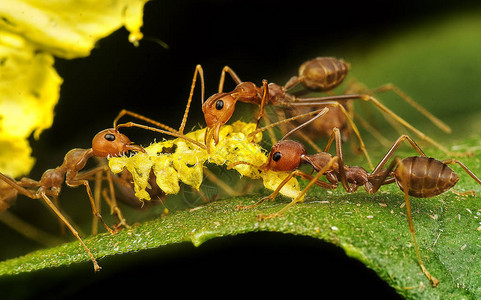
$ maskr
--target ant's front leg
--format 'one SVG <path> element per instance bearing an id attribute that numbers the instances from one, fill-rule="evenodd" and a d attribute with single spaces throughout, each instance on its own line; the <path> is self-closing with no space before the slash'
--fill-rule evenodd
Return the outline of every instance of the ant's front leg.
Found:
<path id="1" fill-rule="evenodd" d="M 274 192 L 258 201 L 258 202 L 252 205 L 244 206 L 236 206 L 236 210 L 245 209 L 249 209 L 255 207 L 256 207 L 267 200 L 273 200 L 276 198 L 283 186 L 287 184 L 291 178 L 302 173 L 305 174 L 304 172 L 297 170 L 295 170 L 289 174 L 278 186 Z"/>
<path id="2" fill-rule="evenodd" d="M 295 170 L 290 174 L 296 174 L 306 179 L 310 180 L 309 184 L 303 189 L 299 195 L 288 204 L 276 213 L 268 215 L 258 215 L 258 220 L 263 220 L 280 216 L 282 214 L 289 208 L 293 205 L 303 200 L 304 197 L 308 190 L 315 184 L 324 188 L 329 189 L 333 189 L 337 188 L 337 184 L 329 184 L 323 181 L 320 181 L 319 178 L 324 174 L 331 168 L 334 163 L 338 161 L 339 157 L 335 156 L 317 173 L 314 177 L 306 173 L 299 170 Z M 279 187 L 276 191 L 280 190 Z"/>

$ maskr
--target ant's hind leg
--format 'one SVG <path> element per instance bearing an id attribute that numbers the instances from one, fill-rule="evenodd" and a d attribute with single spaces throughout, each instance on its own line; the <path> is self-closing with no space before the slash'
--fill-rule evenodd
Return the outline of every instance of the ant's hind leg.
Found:
<path id="1" fill-rule="evenodd" d="M 449 159 L 442 162 L 445 164 L 459 164 L 468 175 L 472 178 L 479 184 L 481 185 L 481 180 L 466 166 L 461 162 L 459 160 L 453 159 Z"/>
<path id="2" fill-rule="evenodd" d="M 443 122 L 428 111 L 413 99 L 396 86 L 390 83 L 368 91 L 369 94 L 376 94 L 382 92 L 391 91 L 393 92 L 417 110 L 427 118 L 435 125 L 439 128 L 446 133 L 451 133 L 451 128 L 447 124 Z"/>
<path id="3" fill-rule="evenodd" d="M 401 182 L 404 189 L 406 209 L 408 218 L 409 227 L 413 240 L 417 257 L 418 263 L 426 277 L 429 279 L 434 287 L 439 284 L 439 280 L 432 276 L 426 268 L 423 263 L 421 257 L 418 245 L 416 238 L 411 208 L 410 198 L 408 193 L 409 189 L 409 178 L 398 178 Z M 406 174 L 403 170 L 404 166 L 400 161 L 399 157 L 396 161 L 398 164 L 398 168 L 402 168 L 401 169 L 399 174 Z"/>
<path id="4" fill-rule="evenodd" d="M 406 135 L 401 135 L 394 143 L 383 158 L 381 160 L 375 168 L 373 169 L 372 174 L 373 175 L 381 171 L 384 166 L 394 153 L 399 147 L 401 143 L 405 140 L 407 140 L 410 144 L 421 156 L 425 156 L 425 155 L 421 148 L 415 143 L 413 139 Z"/>
<path id="5" fill-rule="evenodd" d="M 453 159 L 449 159 L 442 162 L 445 164 L 457 164 L 461 166 L 465 172 L 479 184 L 481 185 L 481 180 L 466 166 L 461 162 L 459 160 Z M 451 189 L 451 191 L 460 196 L 475 196 L 475 191 L 472 190 L 464 192 L 454 191 L 456 190 Z"/>

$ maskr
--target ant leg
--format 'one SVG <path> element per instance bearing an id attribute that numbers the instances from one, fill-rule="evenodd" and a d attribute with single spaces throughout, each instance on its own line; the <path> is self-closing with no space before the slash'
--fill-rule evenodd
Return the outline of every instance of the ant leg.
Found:
<path id="1" fill-rule="evenodd" d="M 115 216 L 118 222 L 117 227 L 123 226 L 129 229 L 129 226 L 124 218 L 120 209 L 117 204 L 113 182 L 112 175 L 109 168 L 106 164 L 100 166 L 90 170 L 79 173 L 75 176 L 75 180 L 91 180 L 94 175 L 95 183 L 94 196 L 95 202 L 95 206 L 100 212 L 100 194 L 103 194 L 106 201 L 110 208 L 110 213 Z M 102 173 L 106 173 L 105 178 L 107 180 L 109 187 L 109 191 L 111 196 L 106 197 L 101 191 L 102 181 L 104 178 Z M 92 221 L 92 235 L 97 234 L 98 218 L 94 218 Z"/>
<path id="2" fill-rule="evenodd" d="M 272 146 L 273 145 L 276 143 L 277 143 L 277 139 L 273 129 L 268 127 L 267 132 L 271 141 Z M 265 124 L 268 124 L 266 125 L 272 124 L 272 123 L 269 116 L 267 114 L 263 117 Z M 253 136 L 252 142 L 256 141 L 255 140 L 255 136 Z"/>
<path id="3" fill-rule="evenodd" d="M 461 162 L 459 160 L 453 159 L 449 159 L 442 162 L 445 164 L 459 164 L 468 175 L 472 178 L 479 184 L 481 185 L 481 180 L 466 166 Z M 459 192 L 452 191 L 460 195 L 470 195 L 475 196 L 475 191 Z"/>
<path id="4" fill-rule="evenodd" d="M 314 177 L 302 171 L 298 170 L 295 170 L 289 174 L 278 186 L 275 191 L 268 196 L 263 198 L 256 203 L 252 205 L 246 206 L 237 206 L 236 208 L 237 210 L 242 209 L 248 209 L 256 207 L 262 203 L 267 200 L 272 200 L 276 198 L 283 186 L 289 182 L 293 176 L 300 176 L 305 179 L 313 181 L 313 183 L 326 189 L 334 189 L 337 187 L 336 185 L 327 183 L 323 181 L 318 180 L 319 177 L 322 176 L 322 172 L 314 181 Z M 301 195 L 297 201 L 301 201 L 302 197 Z"/>
<path id="5" fill-rule="evenodd" d="M 99 219 L 99 220 L 107 231 L 112 234 L 116 232 L 110 228 L 105 222 L 102 217 L 95 204 L 95 201 L 89 184 L 88 180 L 80 180 L 76 178 L 71 178 L 67 177 L 66 182 L 67 185 L 71 187 L 75 187 L 77 186 L 84 185 L 86 189 L 88 195 L 92 210 L 93 215 L 97 218 Z"/>
<path id="6" fill-rule="evenodd" d="M 43 191 L 40 195 L 46 203 L 54 212 L 65 224 L 70 230 L 74 236 L 78 239 L 85 250 L 88 254 L 93 263 L 95 271 L 99 271 L 101 268 L 98 264 L 95 258 L 88 247 L 86 245 L 81 238 L 78 233 L 74 228 L 62 214 L 47 196 Z"/>
<path id="7" fill-rule="evenodd" d="M 95 175 L 95 182 L 94 193 L 95 205 L 100 211 L 101 209 L 101 203 L 100 201 L 101 193 L 102 173 L 98 172 Z M 93 217 L 92 222 L 91 231 L 91 235 L 95 235 L 98 234 L 98 218 Z"/>
<path id="8" fill-rule="evenodd" d="M 138 119 L 151 124 L 158 127 L 168 131 L 171 132 L 177 132 L 177 130 L 176 130 L 171 127 L 159 122 L 139 114 L 125 109 L 122 109 L 118 115 L 114 120 L 113 125 L 114 128 L 116 128 L 120 125 L 117 125 L 118 121 L 124 116 L 128 115 L 130 116 Z"/>
<path id="9" fill-rule="evenodd" d="M 342 147 L 342 143 L 340 131 L 338 128 L 334 128 L 332 133 L 331 134 L 327 143 L 326 147 L 323 152 L 328 152 L 329 149 L 333 141 L 334 140 L 335 140 L 336 146 L 336 155 L 338 159 L 339 173 L 341 178 L 341 182 L 346 192 L 350 193 L 354 192 L 357 187 L 352 188 L 354 187 L 349 186 L 346 176 L 344 166 L 343 154 Z"/>
<path id="10" fill-rule="evenodd" d="M 203 202 L 206 203 L 212 202 L 214 200 L 209 199 L 205 193 L 199 188 L 198 190 L 193 187 L 191 187 L 191 189 L 194 194 L 197 193 L 198 193 L 200 197 L 201 197 Z"/>
<path id="11" fill-rule="evenodd" d="M 481 180 L 466 166 L 461 162 L 458 160 L 454 159 L 451 159 L 443 161 L 444 164 L 456 164 L 456 163 L 460 165 L 467 174 L 474 179 L 477 183 L 481 185 Z"/>
<path id="12" fill-rule="evenodd" d="M 222 70 L 219 82 L 218 93 L 222 93 L 225 81 L 225 74 L 228 73 L 237 85 L 242 82 L 242 81 L 238 75 L 228 66 L 224 66 L 223 70 Z"/>
<path id="13" fill-rule="evenodd" d="M 26 187 L 32 188 L 36 188 L 40 186 L 40 182 L 37 181 L 26 177 L 23 178 L 19 181 L 18 182 L 5 175 L 0 173 L 0 179 L 11 186 L 12 188 L 16 189 L 19 193 L 32 199 L 37 199 L 39 198 L 38 194 L 35 193 L 25 188 Z M 63 235 L 65 234 L 65 230 L 63 226 L 63 223 L 60 222 L 59 226 L 61 234 Z M 58 205 L 57 198 L 57 197 L 54 197 L 55 201 Z"/>
<path id="14" fill-rule="evenodd" d="M 263 79 L 265 80 L 262 80 L 263 88 L 263 96 L 261 100 L 259 113 L 257 117 L 256 128 L 256 130 L 259 126 L 260 121 L 264 114 L 265 105 L 267 101 L 267 95 L 269 94 L 267 80 Z"/>
<path id="15" fill-rule="evenodd" d="M 52 247 L 63 243 L 62 240 L 46 232 L 45 232 L 14 215 L 14 214 L 8 211 L 4 211 L 0 213 L 0 221 L 6 225 L 19 233 L 24 236 L 44 246 L 48 247 Z"/>
<path id="16" fill-rule="evenodd" d="M 371 125 L 363 118 L 358 115 L 353 115 L 354 119 L 359 123 L 366 129 L 366 131 L 373 135 L 383 146 L 389 146 L 391 142 L 386 138 L 375 128 Z"/>
<path id="17" fill-rule="evenodd" d="M 191 86 L 191 88 L 188 100 L 184 114 L 181 124 L 181 125 L 178 131 L 181 134 L 183 134 L 189 111 L 192 100 L 196 82 L 197 76 L 198 74 L 201 80 L 201 101 L 202 105 L 204 103 L 205 95 L 205 86 L 203 70 L 200 64 L 198 64 L 195 69 L 195 70 Z"/>
<path id="18" fill-rule="evenodd" d="M 106 170 L 106 175 L 109 188 L 110 196 L 110 201 L 107 201 L 111 209 L 111 214 L 115 216 L 118 221 L 118 226 L 122 226 L 126 228 L 130 228 L 119 207 L 118 206 L 115 194 L 115 191 L 113 183 L 112 174 L 110 170 Z"/>
<path id="19" fill-rule="evenodd" d="M 22 186 L 22 182 L 24 179 L 26 180 L 24 181 L 30 184 L 36 184 L 32 187 L 38 187 L 39 183 L 38 182 L 28 178 L 23 178 L 22 177 L 22 181 L 17 182 L 9 177 L 1 173 L 0 174 L 0 179 L 2 180 L 18 191 L 19 193 L 24 195 L 32 199 L 38 199 L 37 195 L 31 191 L 26 189 Z"/>
<path id="20" fill-rule="evenodd" d="M 395 178 L 387 178 L 392 175 L 391 173 L 393 169 L 397 166 L 399 160 L 395 159 L 388 167 L 386 170 L 379 171 L 371 173 L 369 177 L 369 181 L 372 185 L 371 189 L 368 191 L 371 195 L 372 194 L 376 193 L 382 185 L 389 184 L 395 182 Z"/>
<path id="21" fill-rule="evenodd" d="M 365 101 L 371 101 L 377 107 L 399 123 L 406 127 L 408 129 L 412 131 L 422 139 L 436 147 L 447 154 L 453 156 L 459 156 L 462 155 L 458 153 L 454 153 L 450 151 L 445 147 L 432 139 L 414 127 L 406 121 L 387 108 L 387 107 L 380 103 L 377 99 L 373 97 L 368 95 L 364 95 L 361 99 Z"/>
<path id="22" fill-rule="evenodd" d="M 284 90 L 288 90 L 293 88 L 303 81 L 303 78 L 298 76 L 293 76 L 284 84 L 283 88 Z"/>
<path id="23" fill-rule="evenodd" d="M 59 221 L 59 229 L 61 236 L 65 236 L 66 232 L 65 225 L 63 222 Z M 58 196 L 56 195 L 54 195 L 52 196 L 54 205 L 60 209 L 60 205 L 58 200 Z"/>
<path id="24" fill-rule="evenodd" d="M 244 206 L 240 205 L 236 206 L 236 210 L 244 209 L 248 209 L 256 207 L 261 204 L 265 201 L 268 200 L 272 200 L 276 198 L 282 188 L 287 182 L 291 180 L 291 178 L 299 174 L 302 171 L 296 170 L 295 170 L 289 174 L 278 186 L 275 191 L 268 196 L 263 198 L 254 204 L 252 205 Z M 239 163 L 235 163 L 236 166 Z M 235 165 L 233 164 L 228 167 Z"/>
<path id="25" fill-rule="evenodd" d="M 330 96 L 315 98 L 297 98 L 294 103 L 291 103 L 291 105 L 301 105 L 306 106 L 326 103 L 328 101 L 350 100 L 354 100 L 359 99 L 367 102 L 370 101 L 381 111 L 385 113 L 392 118 L 397 122 L 401 124 L 408 129 L 414 132 L 417 136 L 436 147 L 447 154 L 451 156 L 463 156 L 470 155 L 470 153 L 454 153 L 450 151 L 445 147 L 424 134 L 419 130 L 414 127 L 406 121 L 397 115 L 381 103 L 375 98 L 369 95 L 365 94 L 351 94 L 349 95 L 342 95 Z"/>
<path id="26" fill-rule="evenodd" d="M 422 270 L 425 275 L 431 282 L 434 287 L 439 284 L 439 280 L 432 276 L 426 268 L 423 263 L 421 257 L 415 234 L 414 225 L 412 217 L 410 199 L 408 191 L 409 191 L 409 180 L 405 178 L 398 178 L 402 182 L 402 186 L 404 186 L 404 190 L 406 209 L 408 217 L 409 227 L 413 240 L 418 261 L 419 264 Z M 405 168 L 398 157 L 396 161 L 401 169 L 400 174 L 404 174 L 402 168 Z"/>
<path id="27" fill-rule="evenodd" d="M 400 145 L 404 140 L 408 140 L 408 141 L 415 150 L 422 156 L 426 156 L 422 150 L 409 136 L 405 135 L 401 135 L 395 142 L 388 151 L 371 173 L 373 175 L 377 174 L 384 166 L 387 162 L 392 156 L 394 152 L 398 149 Z"/>
<path id="28" fill-rule="evenodd" d="M 394 178 L 387 178 L 392 175 L 391 173 L 392 171 L 397 164 L 398 159 L 393 160 L 393 161 L 386 170 L 382 169 L 398 148 L 403 141 L 407 139 L 410 144 L 421 156 L 426 156 L 422 150 L 409 136 L 405 135 L 401 135 L 395 142 L 378 164 L 369 177 L 369 181 L 374 184 L 369 192 L 369 193 L 373 194 L 377 192 L 381 185 L 389 184 L 395 182 Z"/>
<path id="29" fill-rule="evenodd" d="M 289 118 L 276 122 L 272 123 L 261 128 L 257 129 L 250 133 L 249 132 L 249 136 L 254 136 L 259 133 L 274 127 L 303 117 L 315 115 L 313 118 L 303 123 L 285 134 L 281 140 L 285 139 L 294 132 L 302 128 L 312 122 L 316 119 L 321 117 L 325 115 L 329 110 L 326 106 L 324 108 L 306 113 L 302 114 Z"/>
<path id="30" fill-rule="evenodd" d="M 322 151 L 310 137 L 301 131 L 298 131 L 297 134 L 306 142 L 317 152 L 321 152 Z M 287 119 L 286 115 L 285 110 L 281 109 L 275 109 L 275 113 L 276 113 L 278 119 L 283 120 Z M 280 131 L 285 135 L 288 131 L 287 127 L 285 123 L 281 123 L 279 127 L 280 127 Z M 299 115 L 298 115 L 293 118 L 299 117 Z M 276 143 L 272 143 L 273 145 Z"/>
<path id="31" fill-rule="evenodd" d="M 276 213 L 269 215 L 259 215 L 257 219 L 262 220 L 280 216 L 283 213 L 289 208 L 293 205 L 303 200 L 304 197 L 308 190 L 315 184 L 328 189 L 333 189 L 337 186 L 318 180 L 322 175 L 331 168 L 334 162 L 338 161 L 338 157 L 333 157 L 326 166 L 317 173 L 315 177 L 313 177 L 301 171 L 296 170 L 290 174 L 293 175 L 299 175 L 305 178 L 310 178 L 309 184 L 303 189 L 299 195 L 288 204 Z M 280 188 L 277 188 L 273 195 L 275 192 L 279 192 Z M 287 182 L 285 179 L 281 184 Z M 265 198 L 272 197 L 269 196 Z"/>
<path id="32" fill-rule="evenodd" d="M 7 183 L 3 181 L 0 180 L 0 196 L 1 194 L 0 201 L 0 214 L 10 208 L 15 202 L 17 198 L 18 192 L 18 191 L 13 188 Z"/>
<path id="33" fill-rule="evenodd" d="M 459 196 L 470 196 L 475 197 L 476 195 L 476 194 L 474 190 L 469 190 L 465 192 L 461 192 L 453 189 L 450 189 L 450 191 Z"/>
<path id="34" fill-rule="evenodd" d="M 211 171 L 207 168 L 204 168 L 204 173 L 210 181 L 212 181 L 215 185 L 219 187 L 231 197 L 234 197 L 242 195 L 236 191 L 230 186 L 221 180 Z"/>
<path id="35" fill-rule="evenodd" d="M 409 104 L 417 110 L 427 118 L 434 124 L 439 128 L 446 133 L 451 133 L 451 127 L 446 124 L 432 114 L 423 107 L 409 96 L 396 86 L 390 83 L 385 85 L 384 85 L 374 89 L 369 90 L 365 93 L 370 94 L 376 94 L 381 92 L 392 91 Z"/>
<path id="36" fill-rule="evenodd" d="M 359 131 L 357 127 L 352 119 L 349 114 L 341 103 L 334 101 L 325 101 L 328 100 L 341 100 L 352 99 L 353 95 L 339 95 L 335 96 L 329 96 L 318 98 L 298 98 L 295 100 L 296 102 L 289 103 L 290 106 L 296 107 L 310 107 L 322 104 L 323 105 L 330 105 L 339 107 L 346 118 L 348 124 L 354 132 L 358 140 L 359 144 L 360 151 L 363 153 L 367 160 L 370 167 L 373 168 L 372 162 L 368 154 L 364 143 Z"/>

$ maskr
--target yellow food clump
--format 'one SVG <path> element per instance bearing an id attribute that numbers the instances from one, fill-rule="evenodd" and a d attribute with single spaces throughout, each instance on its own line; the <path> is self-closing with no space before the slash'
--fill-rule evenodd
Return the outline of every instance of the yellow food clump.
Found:
<path id="1" fill-rule="evenodd" d="M 226 125 L 221 128 L 219 141 L 217 145 L 211 144 L 209 152 L 181 138 L 154 143 L 145 148 L 146 153 L 138 153 L 130 157 L 114 157 L 109 159 L 109 166 L 114 173 L 119 173 L 125 168 L 133 175 L 135 194 L 140 200 L 151 200 L 146 190 L 151 169 L 156 177 L 156 182 L 166 194 L 177 194 L 180 189 L 179 182 L 183 183 L 199 189 L 204 176 L 203 171 L 205 162 L 226 166 L 239 161 L 248 162 L 256 166 L 262 166 L 267 160 L 266 151 L 258 144 L 262 139 L 262 133 L 255 135 L 254 142 L 248 135 L 255 130 L 257 124 L 238 121 L 231 125 Z M 275 172 L 262 172 L 250 165 L 242 164 L 234 167 L 240 174 L 254 179 L 262 178 L 265 187 L 271 190 L 275 189 L 289 173 Z M 300 188 L 297 179 L 293 178 L 279 191 L 283 195 L 294 198 L 299 194 Z M 190 138 L 201 143 L 204 141 L 205 128 L 185 134 Z"/>

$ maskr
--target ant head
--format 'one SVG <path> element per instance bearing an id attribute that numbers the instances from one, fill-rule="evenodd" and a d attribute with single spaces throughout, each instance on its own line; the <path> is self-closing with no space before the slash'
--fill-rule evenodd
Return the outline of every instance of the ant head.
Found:
<path id="1" fill-rule="evenodd" d="M 110 128 L 102 131 L 95 135 L 92 141 L 92 149 L 95 156 L 102 157 L 112 157 L 121 156 L 125 154 L 129 151 L 137 151 L 146 152 L 141 146 L 136 145 L 132 145 L 132 143 L 128 137 L 117 130 Z"/>
<path id="2" fill-rule="evenodd" d="M 217 124 L 223 125 L 229 120 L 233 113 L 235 108 L 235 104 L 237 100 L 231 94 L 225 93 L 216 93 L 210 97 L 203 103 L 202 108 L 207 126 L 211 128 Z"/>
<path id="3" fill-rule="evenodd" d="M 237 100 L 235 97 L 230 94 L 226 93 L 217 93 L 208 98 L 203 104 L 202 107 L 203 112 L 207 127 L 209 130 L 213 130 L 215 143 L 218 143 L 218 134 L 220 127 L 226 123 L 231 117 L 234 111 Z"/>
<path id="4" fill-rule="evenodd" d="M 307 153 L 305 147 L 300 143 L 296 141 L 290 140 L 281 140 L 273 146 L 269 154 L 268 161 L 263 167 L 265 169 L 275 171 L 292 171 L 298 168 L 302 162 L 302 157 L 308 154 Z"/>

